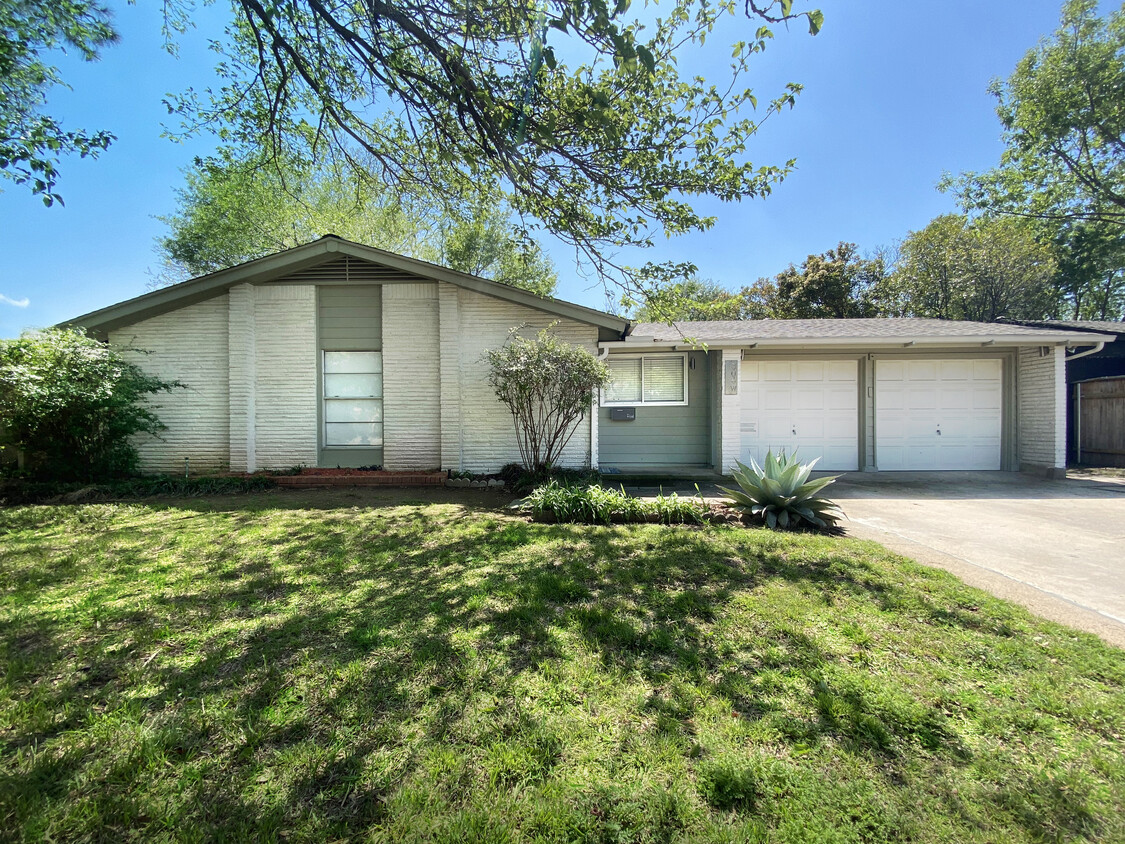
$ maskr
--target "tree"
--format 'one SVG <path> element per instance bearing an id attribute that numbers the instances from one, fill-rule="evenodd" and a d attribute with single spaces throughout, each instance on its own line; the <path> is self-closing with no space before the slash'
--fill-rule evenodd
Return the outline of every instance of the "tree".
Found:
<path id="1" fill-rule="evenodd" d="M 49 206 L 62 199 L 55 189 L 60 158 L 71 153 L 95 157 L 111 143 L 115 136 L 105 131 L 66 130 L 57 119 L 43 112 L 50 88 L 63 84 L 58 68 L 42 60 L 45 53 L 72 48 L 88 62 L 97 59 L 100 48 L 117 40 L 108 11 L 100 5 L 82 0 L 3 0 L 0 4 L 0 175 L 18 184 L 27 186 Z"/>
<path id="2" fill-rule="evenodd" d="M 580 420 L 591 410 L 592 394 L 608 382 L 608 366 L 585 349 L 567 344 L 545 329 L 534 339 L 523 338 L 513 331 L 505 346 L 486 352 L 490 369 L 489 382 L 498 397 L 511 410 L 522 462 L 527 471 L 550 470 L 557 462 L 563 450 L 572 437 Z"/>
<path id="3" fill-rule="evenodd" d="M 55 329 L 0 341 L 0 414 L 8 441 L 27 455 L 33 468 L 48 478 L 89 480 L 130 474 L 137 469 L 137 452 L 128 439 L 136 433 L 158 434 L 165 427 L 145 402 L 148 395 L 169 391 L 182 385 L 150 376 L 115 349 L 89 337 L 79 330 Z"/>
<path id="4" fill-rule="evenodd" d="M 504 188 L 515 212 L 570 244 L 605 278 L 614 278 L 641 297 L 673 268 L 691 273 L 690 265 L 650 264 L 631 269 L 612 257 L 623 247 L 650 247 L 658 234 L 676 235 L 710 227 L 715 220 L 690 204 L 699 195 L 727 201 L 767 195 L 794 162 L 756 166 L 745 157 L 748 141 L 766 119 L 793 105 L 801 86 L 790 83 L 762 102 L 742 82 L 751 60 L 774 37 L 769 25 L 804 18 L 814 34 L 823 22 L 819 11 L 793 12 L 792 0 L 746 1 L 741 8 L 759 27 L 732 47 L 730 75 L 711 81 L 682 70 L 724 20 L 738 13 L 737 4 L 674 0 L 660 18 L 649 9 L 630 17 L 628 0 L 480 0 L 470 4 L 422 0 L 369 0 L 328 4 L 317 0 L 234 0 L 236 18 L 220 51 L 221 86 L 205 95 L 186 94 L 170 103 L 189 125 L 218 125 L 231 143 L 267 150 L 272 157 L 318 159 L 334 154 L 360 169 L 372 165 L 393 192 L 465 195 L 473 187 Z M 171 2 L 173 27 L 190 21 L 190 5 Z"/>
<path id="5" fill-rule="evenodd" d="M 427 260 L 546 295 L 551 295 L 558 280 L 551 263 L 535 242 L 521 236 L 509 222 L 504 203 L 496 194 L 478 194 L 460 208 L 448 209 L 431 199 L 397 194 L 371 178 L 354 180 L 328 162 L 315 165 L 305 162 L 270 163 L 257 156 L 242 161 L 228 150 L 211 159 L 197 161 L 186 175 L 186 187 L 179 191 L 177 213 L 162 219 L 171 231 L 157 243 L 165 266 L 159 280 L 165 283 L 218 270 L 332 233 L 354 241 Z"/>
<path id="6" fill-rule="evenodd" d="M 1047 234 L 1053 241 L 1057 266 L 1054 282 L 1058 312 L 1051 315 L 1063 318 L 1108 320 L 1125 318 L 1125 234 L 1114 224 L 1103 221 L 1074 220 L 1060 223 L 1046 221 Z"/>
<path id="7" fill-rule="evenodd" d="M 850 318 L 876 316 L 878 311 L 871 298 L 872 292 L 886 274 L 882 258 L 863 259 L 854 243 L 839 242 L 838 246 L 819 255 L 809 255 L 799 268 L 791 265 L 776 276 L 773 292 L 760 286 L 757 298 L 771 312 L 767 315 L 774 318 Z"/>
<path id="8" fill-rule="evenodd" d="M 948 214 L 937 217 L 922 230 L 911 232 L 901 245 L 899 262 L 892 276 L 877 288 L 876 297 L 887 315 L 924 317 L 990 322 L 1002 318 L 1040 319 L 1050 315 L 1056 304 L 1051 284 L 1056 266 L 1051 247 L 1037 242 L 1028 226 L 1015 219 L 979 219 L 973 222 L 963 215 Z"/>
<path id="9" fill-rule="evenodd" d="M 743 317 L 743 296 L 731 292 L 717 282 L 695 278 L 671 284 L 657 291 L 645 301 L 637 302 L 627 296 L 622 303 L 624 307 L 632 309 L 634 322 L 665 322 L 707 320 L 737 320 Z"/>
<path id="10" fill-rule="evenodd" d="M 1070 0 L 1063 6 L 1060 28 L 1022 59 L 1008 80 L 994 82 L 989 90 L 998 100 L 997 113 L 1004 128 L 1005 149 L 998 167 L 983 174 L 970 173 L 943 180 L 943 188 L 956 190 L 966 208 L 1042 219 L 1096 221 L 1125 227 L 1125 6 L 1103 19 L 1098 16 L 1098 0 Z"/>

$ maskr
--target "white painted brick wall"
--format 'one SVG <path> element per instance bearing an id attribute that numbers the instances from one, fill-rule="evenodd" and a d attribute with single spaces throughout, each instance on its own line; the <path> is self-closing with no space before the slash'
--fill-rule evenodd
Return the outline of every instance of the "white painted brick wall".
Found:
<path id="1" fill-rule="evenodd" d="M 462 430 L 461 425 L 461 362 L 460 347 L 461 341 L 460 288 L 443 282 L 438 288 L 439 301 L 441 436 L 440 467 L 457 469 L 461 467 Z"/>
<path id="2" fill-rule="evenodd" d="M 558 318 L 538 310 L 459 288 L 452 288 L 459 301 L 459 337 L 458 368 L 460 387 L 460 469 L 477 472 L 494 471 L 507 463 L 520 460 L 511 414 L 488 384 L 488 364 L 484 357 L 486 350 L 500 347 L 507 341 L 510 329 L 520 327 L 520 335 L 531 337 L 556 322 L 553 332 L 562 340 L 597 354 L 597 328 L 580 322 Z M 588 414 L 580 423 L 558 462 L 563 466 L 577 468 L 589 465 L 591 444 L 590 419 Z M 443 456 L 454 448 L 452 438 L 447 436 Z M 453 365 L 447 360 L 443 365 L 443 373 Z M 452 465 L 442 468 L 459 468 Z"/>
<path id="3" fill-rule="evenodd" d="M 229 395 L 229 464 L 232 471 L 245 472 L 255 468 L 254 445 L 255 436 L 254 423 L 254 377 L 255 287 L 249 284 L 241 284 L 230 288 L 227 297 L 229 304 L 228 335 L 229 364 L 228 369 Z"/>
<path id="4" fill-rule="evenodd" d="M 287 468 L 300 464 L 316 467 L 318 458 L 317 412 L 318 408 L 317 379 L 316 294 L 314 285 L 255 286 L 254 328 L 255 412 L 255 448 L 257 468 Z"/>
<path id="5" fill-rule="evenodd" d="M 1066 396 L 1064 347 L 1049 347 L 1047 355 L 1041 355 L 1039 347 L 1021 347 L 1018 354 L 1019 464 L 1035 467 L 1066 468 Z"/>
<path id="6" fill-rule="evenodd" d="M 189 459 L 192 473 L 222 471 L 228 466 L 228 375 L 227 371 L 228 305 L 226 294 L 110 332 L 109 339 L 112 344 L 147 350 L 152 354 L 135 353 L 128 355 L 147 372 L 165 379 L 182 381 L 187 388 L 154 396 L 150 404 L 168 428 L 158 439 L 149 435 L 138 436 L 135 441 L 140 455 L 142 471 L 149 473 L 182 473 L 185 457 Z"/>
<path id="7" fill-rule="evenodd" d="M 442 426 L 438 283 L 383 284 L 384 438 L 384 466 L 389 470 L 421 470 L 438 468 L 442 461 L 441 434 Z"/>

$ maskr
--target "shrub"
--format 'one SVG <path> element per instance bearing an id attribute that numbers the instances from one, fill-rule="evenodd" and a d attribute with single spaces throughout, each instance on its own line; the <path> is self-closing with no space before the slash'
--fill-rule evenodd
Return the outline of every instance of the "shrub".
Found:
<path id="1" fill-rule="evenodd" d="M 532 472 L 519 463 L 510 463 L 502 467 L 498 474 L 510 490 L 518 494 L 525 494 L 553 479 L 564 485 L 571 486 L 582 486 L 600 483 L 602 475 L 595 469 L 577 469 L 553 467 L 549 469 L 542 467 Z"/>
<path id="2" fill-rule="evenodd" d="M 512 414 L 521 460 L 528 471 L 550 470 L 573 435 L 579 421 L 590 411 L 593 391 L 604 385 L 608 379 L 608 366 L 586 350 L 563 342 L 545 329 L 534 339 L 523 338 L 513 331 L 503 348 L 486 351 L 486 355 L 490 368 L 489 383 Z"/>
<path id="3" fill-rule="evenodd" d="M 732 475 L 741 489 L 720 488 L 731 497 L 735 508 L 763 520 L 769 528 L 796 528 L 806 523 L 822 530 L 833 527 L 840 516 L 837 505 L 819 492 L 840 476 L 833 476 L 812 480 L 807 479 L 819 458 L 805 464 L 800 463 L 795 452 L 789 457 L 782 451 L 776 456 L 769 449 L 762 467 L 752 459 L 749 467 L 739 461 Z"/>
<path id="4" fill-rule="evenodd" d="M 62 480 L 90 480 L 125 476 L 136 470 L 138 456 L 128 437 L 141 432 L 156 434 L 165 428 L 154 412 L 143 404 L 148 395 L 171 390 L 183 385 L 150 376 L 116 349 L 72 329 L 54 329 L 22 335 L 19 339 L 0 341 L 0 417 L 4 422 L 6 440 L 26 454 L 29 468 L 40 477 Z"/>
<path id="5" fill-rule="evenodd" d="M 709 511 L 704 502 L 678 498 L 676 493 L 649 501 L 628 496 L 623 489 L 613 490 L 596 484 L 580 485 L 569 485 L 553 479 L 536 488 L 527 499 L 526 505 L 531 511 L 533 518 L 540 521 L 599 524 L 642 522 L 655 522 L 665 524 L 699 524 L 704 522 Z"/>

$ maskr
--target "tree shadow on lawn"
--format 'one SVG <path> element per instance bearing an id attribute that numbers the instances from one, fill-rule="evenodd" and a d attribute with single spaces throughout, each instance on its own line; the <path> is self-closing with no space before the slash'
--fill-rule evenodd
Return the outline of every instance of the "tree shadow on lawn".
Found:
<path id="1" fill-rule="evenodd" d="M 801 555 L 786 537 L 687 528 L 611 528 L 531 524 L 488 509 L 449 504 L 442 512 L 408 507 L 345 511 L 309 519 L 300 511 L 238 500 L 180 504 L 176 529 L 203 535 L 197 545 L 168 538 L 163 524 L 98 535 L 115 546 L 98 588 L 107 599 L 95 624 L 66 612 L 30 609 L 0 629 L 14 683 L 38 699 L 39 713 L 0 734 L 6 752 L 59 744 L 0 774 L 0 804 L 21 805 L 15 814 L 26 822 L 77 790 L 89 804 L 85 816 L 141 826 L 151 823 L 151 802 L 165 801 L 171 826 L 224 837 L 266 836 L 299 822 L 338 836 L 383 821 L 398 785 L 427 771 L 446 770 L 436 789 L 454 803 L 469 791 L 545 781 L 568 739 L 544 713 L 582 706 L 572 667 L 589 655 L 605 683 L 641 680 L 650 690 L 642 709 L 659 731 L 681 735 L 687 754 L 699 699 L 723 699 L 746 722 L 769 718 L 786 740 L 811 745 L 827 742 L 881 761 L 893 780 L 896 758 L 918 747 L 952 765 L 967 764 L 972 755 L 933 705 L 899 706 L 873 694 L 839 652 L 802 628 L 800 619 L 760 614 L 745 633 L 718 629 L 734 603 L 779 582 L 831 607 L 856 604 L 881 612 L 907 612 L 922 624 L 966 630 L 986 643 L 1013 636 L 1010 620 L 943 604 L 902 584 L 852 546 L 826 542 L 822 551 Z M 168 548 L 184 576 L 146 594 L 129 578 L 152 564 L 151 547 Z M 1067 802 L 1054 794 L 1052 818 L 1016 813 L 1029 830 L 1082 826 L 1080 793 Z M 145 733 L 122 753 L 88 731 L 116 712 L 118 730 Z M 811 705 L 794 714 L 770 677 L 798 674 Z M 526 703 L 529 678 L 543 676 L 547 687 L 537 704 Z M 85 741 L 67 743 L 64 737 L 85 731 Z M 83 791 L 91 777 L 108 785 Z"/>

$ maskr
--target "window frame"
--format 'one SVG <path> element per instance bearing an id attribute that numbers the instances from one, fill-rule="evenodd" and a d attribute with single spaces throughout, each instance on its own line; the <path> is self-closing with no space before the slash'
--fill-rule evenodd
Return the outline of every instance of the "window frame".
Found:
<path id="1" fill-rule="evenodd" d="M 607 366 L 611 361 L 620 360 L 641 360 L 641 371 L 640 399 L 636 401 L 606 401 L 604 388 L 599 389 L 599 407 L 630 407 L 641 406 L 656 407 L 687 406 L 689 402 L 689 355 L 685 353 L 648 354 L 641 353 L 611 354 L 607 359 Z M 677 357 L 682 360 L 683 372 L 683 400 L 677 401 L 646 401 L 644 397 L 645 359 L 667 359 Z"/>
<path id="2" fill-rule="evenodd" d="M 385 436 L 384 396 L 385 392 L 383 350 L 379 349 L 341 349 L 321 348 L 320 353 L 320 371 L 319 376 L 320 386 L 319 409 L 321 436 L 321 450 L 380 450 L 384 448 Z M 339 353 L 375 353 L 379 355 L 379 367 L 378 374 L 380 382 L 380 395 L 376 397 L 340 397 L 327 395 L 327 374 L 355 374 L 360 375 L 369 373 L 327 373 L 327 355 Z M 379 444 L 329 444 L 328 439 L 328 426 L 335 424 L 350 424 L 329 422 L 327 418 L 327 401 L 345 401 L 350 400 L 379 401 L 381 420 L 377 423 L 359 423 L 363 424 L 378 424 L 380 428 Z"/>

